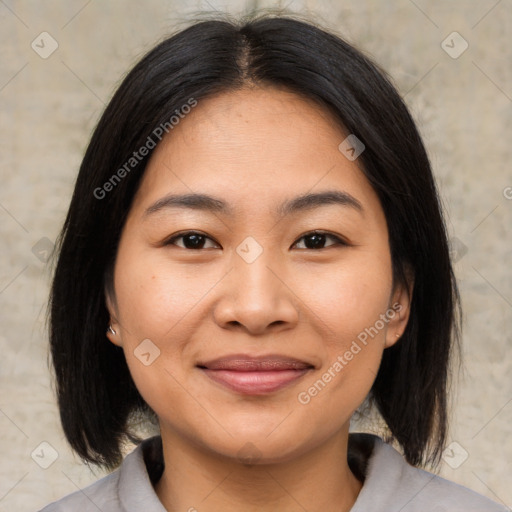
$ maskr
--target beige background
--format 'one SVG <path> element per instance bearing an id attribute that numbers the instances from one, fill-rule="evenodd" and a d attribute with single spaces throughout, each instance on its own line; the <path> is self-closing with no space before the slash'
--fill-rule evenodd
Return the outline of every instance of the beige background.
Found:
<path id="1" fill-rule="evenodd" d="M 234 15 L 256 5 L 242 2 L 112 1 L 87 0 L 38 2 L 5 0 L 0 2 L 0 149 L 0 350 L 0 511 L 36 511 L 42 506 L 97 479 L 101 474 L 93 474 L 74 457 L 63 439 L 47 366 L 47 337 L 43 327 L 49 276 L 44 264 L 45 250 L 55 239 L 66 212 L 80 160 L 93 127 L 123 74 L 153 44 L 188 19 L 191 11 L 227 9 Z M 465 309 L 464 349 L 466 372 L 456 396 L 450 440 L 458 443 L 442 465 L 440 474 L 512 507 L 512 433 L 512 277 L 511 268 L 512 180 L 512 4 L 510 0 L 447 1 L 405 0 L 385 2 L 357 0 L 327 1 L 287 1 L 287 7 L 302 14 L 311 9 L 317 20 L 336 30 L 376 59 L 390 74 L 418 122 L 430 154 L 446 208 L 449 228 L 458 260 L 456 267 Z M 440 43 L 455 30 L 468 42 L 469 48 L 456 59 L 447 54 Z M 44 30 L 58 42 L 58 49 L 44 60 L 30 46 Z M 45 470 L 31 458 L 31 453 L 40 464 L 51 462 L 52 449 L 41 442 L 49 442 L 58 458 Z M 464 42 L 450 36 L 447 42 L 453 52 L 461 49 Z"/>

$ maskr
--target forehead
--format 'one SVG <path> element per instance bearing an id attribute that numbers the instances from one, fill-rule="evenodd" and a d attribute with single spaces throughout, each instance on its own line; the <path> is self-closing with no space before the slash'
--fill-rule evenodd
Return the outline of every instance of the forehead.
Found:
<path id="1" fill-rule="evenodd" d="M 360 162 L 347 159 L 337 147 L 348 136 L 332 113 L 315 102 L 288 91 L 271 88 L 247 88 L 240 90 L 227 92 L 199 101 L 197 106 L 179 121 L 156 148 L 148 164 L 134 205 L 146 205 L 169 193 L 204 193 L 224 198 L 237 210 L 243 209 L 261 214 L 263 210 L 276 211 L 280 203 L 293 196 L 333 188 L 346 192 L 362 202 L 378 208 L 376 195 L 363 173 Z"/>

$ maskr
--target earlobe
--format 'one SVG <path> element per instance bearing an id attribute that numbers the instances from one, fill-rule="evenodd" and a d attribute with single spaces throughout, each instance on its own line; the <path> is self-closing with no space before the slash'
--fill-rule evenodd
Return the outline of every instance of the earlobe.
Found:
<path id="1" fill-rule="evenodd" d="M 117 328 L 117 322 L 111 320 L 108 327 L 106 331 L 106 335 L 109 340 L 114 344 L 121 347 L 122 345 L 121 339 L 119 334 L 118 329 L 113 326 L 114 324 Z"/>
<path id="2" fill-rule="evenodd" d="M 394 311 L 394 314 L 388 325 L 385 344 L 385 348 L 391 347 L 400 340 L 407 326 L 410 314 L 414 283 L 414 278 L 409 271 L 407 278 L 407 283 L 397 285 L 393 294 L 390 310 Z"/>
<path id="3" fill-rule="evenodd" d="M 107 309 L 110 315 L 110 319 L 109 324 L 106 329 L 106 336 L 111 342 L 117 346 L 122 347 L 122 342 L 120 334 L 120 327 L 119 323 L 117 319 L 117 311 L 114 305 L 109 293 L 106 293 L 105 296 Z"/>

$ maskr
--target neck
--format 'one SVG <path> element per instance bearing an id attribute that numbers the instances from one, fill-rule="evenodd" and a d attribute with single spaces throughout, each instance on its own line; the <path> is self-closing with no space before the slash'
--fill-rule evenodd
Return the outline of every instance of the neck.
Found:
<path id="1" fill-rule="evenodd" d="M 162 438 L 165 469 L 160 479 L 155 485 L 155 491 L 168 512 L 180 510 L 207 512 L 221 511 L 226 512 L 243 510 L 247 512 L 263 512 L 267 511 L 294 512 L 305 509 L 309 512 L 350 512 L 363 485 L 350 470 L 347 461 L 348 427 L 320 445 L 291 459 L 268 463 L 263 461 L 250 465 L 233 458 L 210 452 L 200 446 L 185 442 L 182 438 L 162 429 Z"/>

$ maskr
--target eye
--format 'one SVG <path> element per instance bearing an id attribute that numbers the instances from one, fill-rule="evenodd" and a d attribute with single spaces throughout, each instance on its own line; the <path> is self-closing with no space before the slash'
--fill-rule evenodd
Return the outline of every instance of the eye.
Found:
<path id="1" fill-rule="evenodd" d="M 212 247 L 205 247 L 207 241 L 213 242 L 213 249 L 219 245 L 212 239 L 203 233 L 194 231 L 189 231 L 175 235 L 165 241 L 163 245 L 175 245 L 184 249 L 199 250 Z M 338 236 L 322 231 L 313 231 L 302 236 L 299 240 L 306 240 L 305 247 L 298 247 L 301 249 L 322 249 L 326 248 L 325 245 L 327 238 L 336 241 L 331 245 L 340 245 L 347 246 L 348 244 Z M 176 240 L 183 240 L 182 244 L 178 244 Z M 296 246 L 301 242 L 295 242 L 294 246 Z"/>
<path id="2" fill-rule="evenodd" d="M 318 231 L 313 231 L 302 236 L 299 240 L 309 240 L 309 242 L 305 242 L 305 247 L 300 248 L 311 249 L 323 249 L 326 239 L 331 238 L 329 239 L 335 240 L 336 243 L 330 245 L 340 245 L 347 246 L 348 244 L 343 240 L 337 236 L 326 232 Z M 294 245 L 300 244 L 297 241 Z"/>
<path id="3" fill-rule="evenodd" d="M 202 233 L 193 231 L 189 231 L 176 235 L 175 235 L 165 241 L 163 245 L 176 245 L 183 248 L 187 249 L 198 250 L 205 248 L 205 242 L 208 240 L 213 241 L 211 238 Z M 175 243 L 178 239 L 183 239 L 183 246 Z M 217 246 L 216 242 L 213 243 Z"/>

